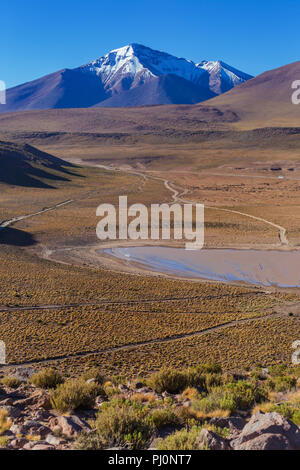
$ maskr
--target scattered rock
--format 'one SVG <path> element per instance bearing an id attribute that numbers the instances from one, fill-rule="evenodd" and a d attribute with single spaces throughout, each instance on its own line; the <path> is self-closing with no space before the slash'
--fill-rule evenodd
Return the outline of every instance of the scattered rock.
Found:
<path id="1" fill-rule="evenodd" d="M 290 450 L 300 450 L 300 429 L 291 421 L 277 413 L 267 413 L 257 412 L 250 420 L 243 429 L 242 432 L 238 438 L 231 441 L 231 445 L 235 450 L 244 449 L 252 449 L 252 444 L 256 450 L 260 445 L 263 449 L 267 446 L 270 450 L 270 445 L 282 446 Z M 270 437 L 276 435 L 277 437 L 272 440 Z M 267 437 L 262 435 L 268 435 Z"/>
<path id="2" fill-rule="evenodd" d="M 140 388 L 139 388 L 135 391 L 138 393 L 151 393 L 153 392 L 152 389 L 151 389 L 147 387 L 142 387 Z"/>
<path id="3" fill-rule="evenodd" d="M 204 446 L 206 447 L 210 450 L 230 450 L 230 447 L 229 442 L 211 431 L 206 429 L 202 429 L 199 436 L 199 449 L 200 449 Z"/>
<path id="4" fill-rule="evenodd" d="M 60 432 L 64 435 L 68 437 L 72 437 L 76 436 L 81 432 L 87 432 L 91 429 L 89 425 L 77 416 L 75 415 L 71 415 L 69 416 L 61 416 L 54 418 L 50 420 L 50 427 L 53 431 L 56 426 L 60 428 Z"/>
<path id="5" fill-rule="evenodd" d="M 235 447 L 235 450 L 291 450 L 290 445 L 288 440 L 285 436 L 278 434 L 263 434 L 249 441 L 245 442 L 241 444 L 237 447 Z"/>
<path id="6" fill-rule="evenodd" d="M 97 408 L 101 407 L 106 400 L 102 397 L 104 396 L 97 396 L 95 400 L 95 405 Z"/>
<path id="7" fill-rule="evenodd" d="M 11 397 L 9 397 L 5 399 L 0 402 L 0 407 L 12 405 L 14 401 L 13 400 Z"/>
<path id="8" fill-rule="evenodd" d="M 34 375 L 37 371 L 38 370 L 31 368 L 33 367 L 18 367 L 18 368 L 13 370 L 13 375 L 17 377 L 20 380 L 25 382 L 29 380 L 33 374 Z"/>
<path id="9" fill-rule="evenodd" d="M 26 443 L 23 447 L 24 450 L 30 450 L 38 443 L 31 441 L 30 441 Z"/>
<path id="10" fill-rule="evenodd" d="M 25 429 L 23 425 L 21 424 L 14 424 L 10 427 L 10 431 L 14 434 L 17 435 L 21 435 L 25 433 Z"/>
<path id="11" fill-rule="evenodd" d="M 9 447 L 15 449 L 19 449 L 23 448 L 28 441 L 26 439 L 22 438 L 16 438 L 11 441 Z"/>
<path id="12" fill-rule="evenodd" d="M 52 434 L 48 434 L 46 438 L 46 442 L 54 446 L 58 446 L 64 444 L 66 441 Z"/>
<path id="13" fill-rule="evenodd" d="M 44 451 L 55 450 L 55 447 L 52 445 L 44 443 L 46 444 L 43 444 L 40 443 L 35 445 L 31 448 L 31 450 L 36 451 Z"/>
<path id="14" fill-rule="evenodd" d="M 85 381 L 87 382 L 85 383 L 90 384 L 94 384 L 95 383 L 96 385 L 97 381 L 95 378 L 91 378 Z"/>
<path id="15" fill-rule="evenodd" d="M 27 407 L 34 410 L 35 409 L 43 409 L 48 410 L 51 408 L 49 392 L 45 390 L 38 390 L 40 391 L 35 391 L 31 396 L 21 399 L 15 400 L 14 405 L 18 407 L 23 409 Z"/>
<path id="16" fill-rule="evenodd" d="M 182 406 L 186 408 L 189 408 L 191 405 L 191 400 L 188 399 L 184 401 Z"/>
<path id="17" fill-rule="evenodd" d="M 13 406 L 9 406 L 8 405 L 4 406 L 0 406 L 0 409 L 6 410 L 9 416 L 10 417 L 14 419 L 17 418 L 18 418 L 23 415 L 22 414 L 21 410 Z"/>
<path id="18" fill-rule="evenodd" d="M 215 425 L 215 426 L 223 429 L 224 428 L 228 428 L 229 430 L 229 439 L 233 439 L 239 436 L 246 424 L 246 420 L 240 417 L 230 417 L 226 418 L 213 418 L 210 420 L 210 424 Z"/>

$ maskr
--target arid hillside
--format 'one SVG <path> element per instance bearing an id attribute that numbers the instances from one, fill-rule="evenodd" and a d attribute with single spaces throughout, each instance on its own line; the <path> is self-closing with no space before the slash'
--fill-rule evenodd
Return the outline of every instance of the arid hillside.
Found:
<path id="1" fill-rule="evenodd" d="M 19 186 L 51 188 L 55 181 L 68 181 L 67 176 L 72 165 L 69 163 L 37 149 L 27 144 L 20 144 L 4 141 L 0 141 L 0 182 Z M 49 183 L 43 181 L 46 179 Z"/>
<path id="2" fill-rule="evenodd" d="M 243 129 L 252 129 L 258 127 L 300 126 L 300 105 L 293 104 L 291 98 L 294 91 L 292 88 L 292 83 L 300 78 L 300 61 L 294 63 L 266 72 L 259 76 L 245 83 L 223 95 L 211 100 L 208 104 L 219 109 L 224 113 L 229 112 L 236 113 L 239 117 L 237 127 Z"/>

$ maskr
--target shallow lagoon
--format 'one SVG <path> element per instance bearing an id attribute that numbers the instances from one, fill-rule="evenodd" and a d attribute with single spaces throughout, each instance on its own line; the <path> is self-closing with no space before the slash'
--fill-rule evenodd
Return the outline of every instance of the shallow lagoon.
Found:
<path id="1" fill-rule="evenodd" d="M 107 254 L 128 262 L 141 265 L 145 269 L 161 273 L 182 277 L 197 278 L 227 282 L 240 281 L 255 285 L 286 287 L 300 287 L 300 251 L 250 250 L 218 249 L 205 249 L 197 251 L 188 251 L 182 248 L 175 248 L 155 246 L 147 246 L 143 247 L 119 247 L 101 250 Z"/>

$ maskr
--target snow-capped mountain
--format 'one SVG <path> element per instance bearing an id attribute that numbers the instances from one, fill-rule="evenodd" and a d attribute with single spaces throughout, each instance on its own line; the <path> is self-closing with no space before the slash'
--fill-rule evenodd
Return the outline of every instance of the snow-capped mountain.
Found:
<path id="1" fill-rule="evenodd" d="M 236 69 L 221 61 L 203 61 L 195 65 L 200 69 L 207 71 L 210 77 L 209 80 L 209 88 L 218 95 L 224 93 L 237 86 L 254 77 Z"/>
<path id="2" fill-rule="evenodd" d="M 127 78 L 124 83 L 126 88 L 130 88 L 142 84 L 147 80 L 169 74 L 176 75 L 189 81 L 197 85 L 205 85 L 205 71 L 197 66 L 191 61 L 182 58 L 178 58 L 164 52 L 156 51 L 144 46 L 137 44 L 132 44 L 112 51 L 100 58 L 78 69 L 90 73 L 95 73 L 101 80 L 104 86 L 112 87 L 126 76 Z"/>
<path id="3" fill-rule="evenodd" d="M 154 50 L 138 44 L 132 44 L 113 51 L 87 64 L 74 69 L 65 69 L 25 84 L 7 90 L 7 104 L 0 107 L 0 112 L 37 109 L 89 107 L 93 106 L 120 107 L 165 104 L 191 104 L 207 100 L 240 84 L 252 77 L 221 62 L 210 62 L 204 61 L 197 64 L 184 58 L 179 58 L 163 52 Z"/>

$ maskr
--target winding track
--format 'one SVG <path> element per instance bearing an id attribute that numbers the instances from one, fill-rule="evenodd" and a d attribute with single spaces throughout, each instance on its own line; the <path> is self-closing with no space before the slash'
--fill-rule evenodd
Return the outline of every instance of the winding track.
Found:
<path id="1" fill-rule="evenodd" d="M 0 312 L 28 311 L 31 310 L 52 310 L 73 308 L 89 306 L 95 306 L 118 305 L 129 305 L 159 303 L 164 303 L 197 300 L 209 300 L 220 299 L 228 297 L 234 298 L 238 298 L 246 296 L 261 295 L 265 295 L 266 293 L 262 291 L 249 291 L 251 292 L 240 293 L 235 295 L 229 294 L 204 296 L 184 297 L 157 298 L 153 299 L 127 300 L 107 300 L 103 299 L 102 301 L 94 302 L 88 302 L 69 304 L 57 304 L 45 305 L 23 306 L 0 306 Z"/>
<path id="2" fill-rule="evenodd" d="M 56 205 L 46 208 L 43 209 L 37 212 L 29 214 L 16 217 L 9 220 L 3 221 L 0 225 L 0 231 L 6 228 L 15 223 L 23 220 L 29 218 L 48 212 L 54 210 L 58 209 L 58 208 L 74 202 L 73 198 L 65 201 L 57 203 Z"/>
<path id="3" fill-rule="evenodd" d="M 156 339 L 123 345 L 102 349 L 80 352 L 68 355 L 61 355 L 50 357 L 46 359 L 37 359 L 25 362 L 13 362 L 6 365 L 9 366 L 29 366 L 35 364 L 53 362 L 59 360 L 90 356 L 97 354 L 133 349 L 153 344 L 162 344 L 177 341 L 188 338 L 201 336 L 224 329 L 231 326 L 235 326 L 253 321 L 263 320 L 271 318 L 286 316 L 286 314 L 280 313 L 275 313 L 254 318 L 250 318 L 232 321 L 228 322 L 199 331 Z M 175 202 L 191 203 L 196 202 L 182 199 L 182 196 L 186 194 L 188 190 L 184 189 L 180 192 L 179 188 L 175 189 L 167 179 L 146 175 L 142 173 L 128 170 L 123 170 L 100 165 L 107 170 L 111 170 L 122 171 L 137 175 L 143 178 L 143 183 L 148 178 L 159 180 L 163 181 L 166 188 L 173 193 L 171 199 Z M 282 245 L 288 245 L 288 241 L 286 235 L 286 229 L 265 219 L 241 212 L 228 209 L 205 206 L 211 209 L 224 211 L 234 213 L 260 221 L 272 226 L 278 229 L 280 241 Z M 53 206 L 34 213 L 17 217 L 4 221 L 0 225 L 0 231 L 9 226 L 19 221 L 51 211 L 75 201 L 71 199 L 59 203 Z M 0 311 L 7 311 L 35 309 L 57 309 L 63 307 L 59 305 L 46 306 L 0 308 Z M 126 301 L 126 303 L 140 303 L 153 302 L 153 300 Z M 64 308 L 83 305 L 96 305 L 92 303 L 88 304 L 83 304 L 65 305 Z M 122 301 L 104 301 L 105 304 L 115 304 L 122 303 Z M 183 299 L 156 299 L 156 301 L 174 301 Z"/>
<path id="4" fill-rule="evenodd" d="M 122 345 L 118 346 L 80 352 L 63 355 L 52 356 L 48 358 L 38 359 L 34 359 L 30 361 L 22 362 L 11 362 L 5 365 L 6 367 L 15 366 L 28 366 L 36 364 L 49 363 L 61 360 L 92 356 L 94 355 L 133 349 L 154 344 L 161 344 L 178 341 L 189 338 L 203 336 L 209 333 L 212 333 L 229 327 L 247 323 L 254 321 L 266 320 L 267 319 L 288 316 L 287 314 L 279 313 L 251 318 L 243 319 L 227 322 L 195 332 L 155 339 Z"/>
<path id="5" fill-rule="evenodd" d="M 107 170 L 121 171 L 125 172 L 142 177 L 144 180 L 148 178 L 158 180 L 163 182 L 165 187 L 172 193 L 172 198 L 173 202 L 190 203 L 199 203 L 199 201 L 187 200 L 181 198 L 190 191 L 188 189 L 174 188 L 174 183 L 170 183 L 168 179 L 152 175 L 147 174 L 133 170 L 125 169 L 103 165 L 98 165 L 96 166 L 101 167 Z M 266 219 L 249 214 L 243 212 L 230 209 L 220 208 L 213 206 L 204 205 L 207 209 L 222 211 L 232 213 L 253 219 L 271 226 L 278 230 L 279 239 L 281 246 L 288 246 L 289 242 L 287 236 L 287 229 Z"/>
<path id="6" fill-rule="evenodd" d="M 289 243 L 286 234 L 287 229 L 283 227 L 267 220 L 266 219 L 251 215 L 252 214 L 247 214 L 242 212 L 229 209 L 220 208 L 212 206 L 204 206 L 210 209 L 238 214 L 239 215 L 254 219 L 264 223 L 272 226 L 279 230 L 279 238 L 281 245 L 285 246 L 289 245 Z M 194 202 L 195 203 L 197 201 L 189 201 L 181 199 L 180 200 L 181 202 L 188 203 Z"/>

